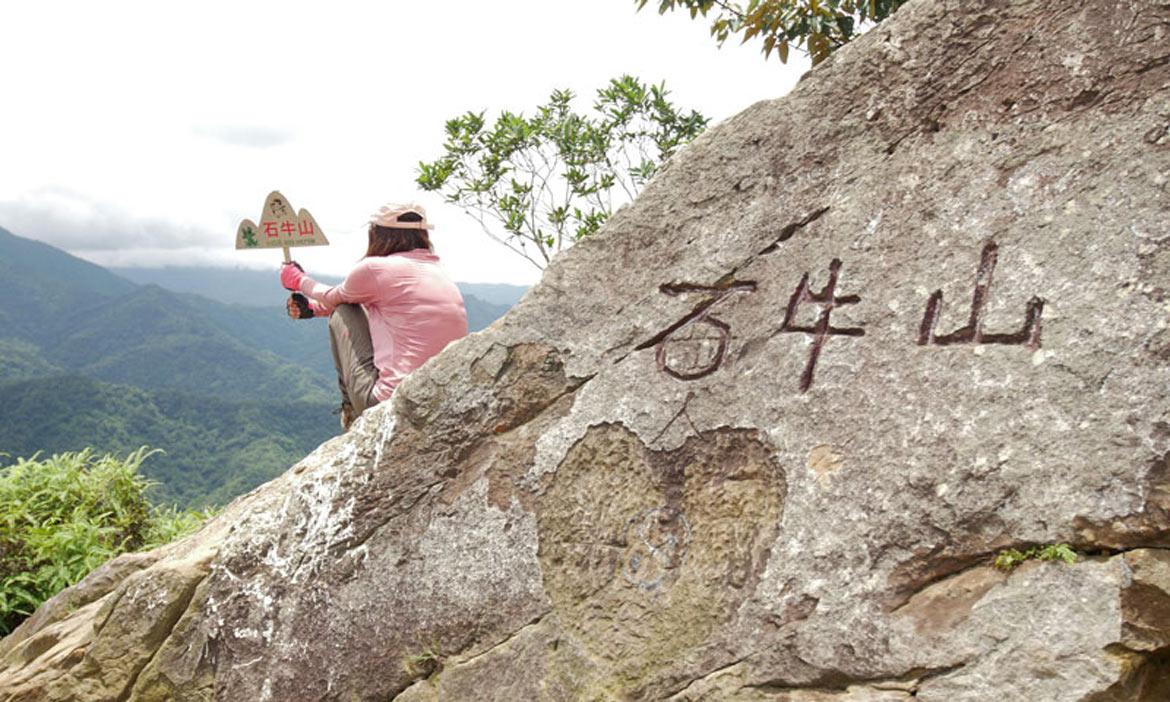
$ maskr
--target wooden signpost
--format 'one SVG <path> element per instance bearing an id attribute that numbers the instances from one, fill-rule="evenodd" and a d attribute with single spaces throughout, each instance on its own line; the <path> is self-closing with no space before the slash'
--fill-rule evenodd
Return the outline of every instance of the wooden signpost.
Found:
<path id="1" fill-rule="evenodd" d="M 259 225 L 247 219 L 243 220 L 237 229 L 236 249 L 264 249 L 282 247 L 285 262 L 291 262 L 289 248 L 293 246 L 305 246 L 328 245 L 328 240 L 309 212 L 303 209 L 295 213 L 288 201 L 279 191 L 273 191 L 266 197 Z"/>

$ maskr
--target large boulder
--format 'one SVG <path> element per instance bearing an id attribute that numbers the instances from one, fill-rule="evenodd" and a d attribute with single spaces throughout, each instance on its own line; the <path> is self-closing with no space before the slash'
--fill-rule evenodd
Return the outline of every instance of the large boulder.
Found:
<path id="1" fill-rule="evenodd" d="M 1 644 L 0 700 L 248 700 L 747 700 L 764 702 L 1164 700 L 1170 697 L 1170 174 L 1170 4 L 1163 0 L 918 0 L 813 71 L 783 100 L 760 103 L 714 128 L 678 156 L 604 230 L 554 262 L 538 285 L 502 322 L 453 346 L 407 380 L 392 398 L 279 478 L 238 500 L 200 534 L 152 554 L 115 560 L 56 598 Z M 998 553 L 1066 544 L 1079 553 L 1075 563 L 1030 559 L 1008 573 L 991 567 Z"/>

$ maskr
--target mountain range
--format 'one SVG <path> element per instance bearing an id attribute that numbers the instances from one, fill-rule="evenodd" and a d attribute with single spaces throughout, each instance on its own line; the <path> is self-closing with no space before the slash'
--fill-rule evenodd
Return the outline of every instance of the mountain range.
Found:
<path id="1" fill-rule="evenodd" d="M 207 268 L 167 266 L 160 268 L 108 268 L 110 272 L 141 285 L 157 285 L 176 292 L 193 294 L 226 304 L 237 305 L 244 299 L 255 305 L 270 306 L 283 309 L 288 292 L 276 284 L 277 272 L 238 268 Z M 458 286 L 464 297 L 470 331 L 478 331 L 500 317 L 527 292 L 528 287 L 519 285 L 459 282 Z M 321 282 L 332 285 L 341 282 L 340 277 L 314 274 L 314 278 Z"/>
<path id="2" fill-rule="evenodd" d="M 108 270 L 43 243 L 25 239 L 0 228 L 0 279 L 7 296 L 0 308 L 0 451 L 13 458 L 85 448 L 124 453 L 145 444 L 166 451 L 144 463 L 143 472 L 157 483 L 154 499 L 190 507 L 222 502 L 276 475 L 340 429 L 332 411 L 339 402 L 325 323 L 289 320 L 283 310 L 284 293 L 271 273 L 231 269 L 130 269 Z M 511 306 L 476 298 L 471 287 L 463 288 L 472 331 L 490 324 Z M 520 286 L 487 286 L 494 300 L 515 301 L 526 289 Z M 267 307 L 231 303 L 231 299 L 259 300 Z"/>

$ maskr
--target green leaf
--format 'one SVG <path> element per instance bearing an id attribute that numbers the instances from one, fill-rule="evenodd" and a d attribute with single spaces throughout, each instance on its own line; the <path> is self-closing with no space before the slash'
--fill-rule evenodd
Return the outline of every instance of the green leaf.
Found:
<path id="1" fill-rule="evenodd" d="M 441 193 L 445 200 L 459 205 L 484 225 L 486 231 L 539 266 L 572 241 L 599 228 L 608 216 L 610 201 L 623 201 L 637 192 L 665 158 L 706 129 L 707 119 L 695 111 L 682 111 L 670 102 L 665 84 L 648 84 L 630 75 L 620 75 L 597 90 L 591 112 L 575 110 L 571 91 L 554 89 L 544 103 L 525 113 L 504 111 L 492 120 L 484 120 L 481 112 L 475 140 L 465 138 L 470 128 L 464 124 L 474 113 L 447 122 L 447 140 L 437 160 L 419 163 L 417 178 L 420 187 Z M 588 211 L 571 233 L 565 230 L 571 212 Z M 701 0 L 668 0 L 685 3 L 704 12 Z"/>

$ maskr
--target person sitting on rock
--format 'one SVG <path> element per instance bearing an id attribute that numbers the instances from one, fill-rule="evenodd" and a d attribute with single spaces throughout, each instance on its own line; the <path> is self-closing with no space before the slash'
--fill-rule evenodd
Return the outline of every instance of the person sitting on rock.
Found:
<path id="1" fill-rule="evenodd" d="M 341 423 L 345 431 L 364 410 L 389 398 L 402 379 L 450 343 L 468 334 L 466 313 L 461 293 L 446 273 L 431 245 L 424 208 L 413 204 L 389 204 L 380 208 L 369 220 L 367 253 L 340 284 L 332 287 L 311 279 L 296 262 L 283 264 L 280 275 L 281 285 L 293 292 L 287 304 L 288 313 L 294 320 L 329 316 L 330 341 L 342 396 Z"/>

